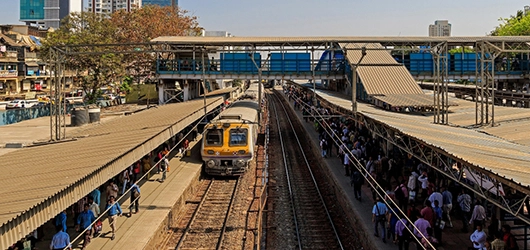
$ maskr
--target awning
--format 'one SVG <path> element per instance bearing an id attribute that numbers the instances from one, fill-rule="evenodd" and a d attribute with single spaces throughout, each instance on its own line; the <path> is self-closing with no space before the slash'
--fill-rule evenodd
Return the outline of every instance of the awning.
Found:
<path id="1" fill-rule="evenodd" d="M 39 67 L 39 64 L 36 62 L 26 62 L 25 64 L 29 67 Z"/>
<path id="2" fill-rule="evenodd" d="M 384 96 L 399 94 L 424 94 L 422 90 L 415 80 L 404 66 L 360 66 L 357 71 L 362 83 L 368 95 L 374 96 L 377 95 L 386 95 Z"/>

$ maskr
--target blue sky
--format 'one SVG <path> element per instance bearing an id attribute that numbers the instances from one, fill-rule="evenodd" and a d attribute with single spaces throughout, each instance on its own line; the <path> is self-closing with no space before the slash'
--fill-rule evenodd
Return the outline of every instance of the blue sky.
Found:
<path id="1" fill-rule="evenodd" d="M 200 25 L 208 30 L 225 30 L 237 36 L 399 36 L 428 36 L 428 25 L 438 19 L 447 20 L 452 24 L 452 36 L 478 36 L 486 34 L 499 24 L 499 17 L 508 17 L 523 9 L 524 5 L 530 5 L 530 1 L 516 0 L 363 0 L 329 0 L 325 1 L 307 0 L 267 0 L 179 0 L 180 6 L 199 18 Z M 13 23 L 18 23 L 19 13 L 19 0 L 0 0 L 2 4 L 0 11 L 0 24 Z"/>

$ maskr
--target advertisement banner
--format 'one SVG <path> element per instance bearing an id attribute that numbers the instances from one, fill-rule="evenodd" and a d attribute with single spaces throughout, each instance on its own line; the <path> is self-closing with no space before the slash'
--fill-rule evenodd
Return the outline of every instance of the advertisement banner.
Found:
<path id="1" fill-rule="evenodd" d="M 505 194 L 501 183 L 494 184 L 497 182 L 495 180 L 483 174 L 472 171 L 471 171 L 466 168 L 467 169 L 464 169 L 465 178 L 470 181 L 478 185 L 492 193 L 496 195 L 505 196 Z"/>

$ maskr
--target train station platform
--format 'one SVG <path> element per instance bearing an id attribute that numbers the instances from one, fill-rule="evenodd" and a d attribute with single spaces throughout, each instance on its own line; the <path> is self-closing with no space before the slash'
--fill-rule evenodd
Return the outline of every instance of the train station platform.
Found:
<path id="1" fill-rule="evenodd" d="M 332 157 L 322 159 L 327 164 L 325 165 L 337 185 L 337 188 L 342 195 L 347 198 L 347 201 L 352 209 L 356 213 L 356 217 L 359 222 L 356 226 L 362 229 L 363 238 L 372 242 L 374 249 L 385 250 L 394 250 L 399 247 L 391 242 L 393 240 L 387 240 L 387 243 L 383 243 L 381 239 L 374 236 L 374 229 L 372 220 L 372 210 L 374 203 L 369 185 L 365 184 L 362 189 L 362 201 L 356 201 L 353 190 L 351 186 L 349 177 L 344 176 L 344 168 L 341 159 L 337 158 L 334 153 Z M 437 250 L 452 249 L 450 250 L 462 249 L 466 250 L 471 244 L 469 237 L 471 233 L 460 233 L 462 226 L 461 222 L 456 215 L 452 220 L 454 227 L 444 229 L 443 234 L 443 246 L 438 247 Z M 315 128 L 313 123 L 304 122 L 301 111 L 295 110 L 297 117 L 304 126 L 311 139 L 314 148 L 319 148 L 319 135 Z M 412 250 L 417 248 L 412 242 L 408 248 Z M 283 93 L 281 87 L 276 87 L 276 90 Z M 293 102 L 290 102 L 290 107 L 294 110 Z M 287 100 L 286 95 L 281 95 Z"/>
<path id="2" fill-rule="evenodd" d="M 455 158 L 465 162 L 478 171 L 484 171 L 494 178 L 503 179 L 502 182 L 526 193 L 530 192 L 530 179 L 527 174 L 527 164 L 530 160 L 530 147 L 512 142 L 497 136 L 458 126 L 448 126 L 433 124 L 431 118 L 427 116 L 409 114 L 386 111 L 364 103 L 358 103 L 358 110 L 360 114 L 374 121 L 390 127 L 396 131 L 438 149 Z M 344 110 L 351 111 L 351 100 L 335 92 L 316 89 L 317 95 L 320 99 Z M 499 109 L 499 113 L 518 113 L 513 110 L 509 111 L 505 108 Z"/>
<path id="3" fill-rule="evenodd" d="M 98 126 L 87 126 L 70 133 L 70 141 L 20 149 L 0 156 L 0 171 L 5 174 L 0 176 L 0 198 L 3 204 L 0 208 L 0 249 L 6 249 L 12 244 L 21 239 L 94 190 L 135 162 L 178 134 L 183 129 L 204 116 L 203 99 L 189 102 L 160 106 L 135 114 L 111 120 Z M 223 102 L 222 98 L 207 98 L 207 113 L 219 107 Z"/>
<path id="4" fill-rule="evenodd" d="M 170 172 L 167 173 L 167 179 L 162 183 L 158 181 L 162 174 L 154 174 L 149 180 L 140 182 L 141 194 L 139 208 L 139 212 L 130 216 L 128 208 L 130 204 L 130 195 L 126 194 L 120 201 L 121 207 L 123 211 L 123 216 L 119 217 L 116 229 L 115 239 L 111 240 L 110 228 L 108 220 L 104 215 L 102 235 L 92 239 L 86 249 L 114 249 L 118 250 L 123 249 L 129 250 L 156 249 L 156 244 L 163 240 L 167 234 L 167 230 L 172 220 L 177 219 L 177 215 L 180 209 L 196 190 L 201 171 L 202 163 L 200 156 L 200 135 L 196 141 L 191 141 L 192 155 L 182 158 L 180 155 L 170 160 Z M 47 249 L 51 241 L 52 235 L 45 235 L 45 239 L 37 244 L 38 249 Z M 74 249 L 81 249 L 82 240 L 78 240 L 72 244 Z M 69 231 L 72 241 L 77 234 L 73 229 Z M 106 200 L 105 194 L 102 193 L 101 201 Z M 101 211 L 104 211 L 105 203 L 101 207 Z"/>

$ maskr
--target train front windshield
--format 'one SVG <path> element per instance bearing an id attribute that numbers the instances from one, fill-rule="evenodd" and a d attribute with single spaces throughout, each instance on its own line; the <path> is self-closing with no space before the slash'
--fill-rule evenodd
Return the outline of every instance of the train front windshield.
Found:
<path id="1" fill-rule="evenodd" d="M 223 131 L 222 129 L 208 129 L 206 133 L 206 144 L 212 146 L 220 146 L 222 145 Z"/>
<path id="2" fill-rule="evenodd" d="M 247 129 L 234 129 L 230 130 L 230 146 L 246 146 L 247 144 Z"/>

